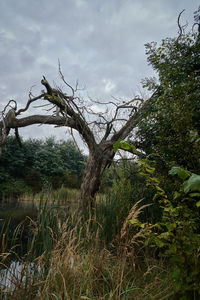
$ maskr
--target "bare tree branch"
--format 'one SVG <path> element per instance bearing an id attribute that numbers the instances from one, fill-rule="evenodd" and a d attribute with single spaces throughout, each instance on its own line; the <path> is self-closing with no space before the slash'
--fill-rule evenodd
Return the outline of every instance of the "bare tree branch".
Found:
<path id="1" fill-rule="evenodd" d="M 21 113 L 27 111 L 31 103 L 32 103 L 44 97 L 46 95 L 44 93 L 36 97 L 29 99 L 25 107 L 26 108 L 20 109 L 16 112 L 16 116 L 20 115 Z"/>
<path id="2" fill-rule="evenodd" d="M 187 21 L 185 25 L 181 25 L 180 23 L 180 19 L 182 14 L 185 10 L 184 8 L 180 13 L 178 17 L 177 22 L 179 30 L 179 34 L 178 39 L 179 41 L 180 37 L 184 34 L 185 29 L 188 25 L 188 23 Z"/>
<path id="3" fill-rule="evenodd" d="M 93 202 L 95 195 L 99 188 L 102 175 L 104 171 L 112 162 L 115 155 L 113 145 L 119 139 L 124 139 L 137 125 L 146 109 L 146 102 L 143 102 L 143 99 L 136 98 L 121 104 L 116 99 L 116 104 L 114 101 L 102 103 L 98 101 L 83 102 L 81 98 L 76 95 L 78 88 L 78 81 L 74 89 L 69 83 L 67 83 L 62 73 L 60 63 L 59 64 L 59 73 L 63 82 L 71 92 L 71 96 L 65 93 L 59 87 L 53 88 L 44 76 L 40 83 L 45 87 L 45 91 L 35 97 L 29 91 L 29 98 L 25 107 L 17 110 L 17 102 L 14 100 L 10 100 L 2 112 L 2 117 L 0 121 L 0 149 L 6 142 L 7 137 L 13 128 L 16 132 L 16 137 L 20 145 L 20 140 L 18 132 L 18 128 L 24 127 L 35 124 L 43 125 L 46 124 L 53 125 L 56 127 L 66 127 L 71 128 L 71 135 L 74 140 L 73 130 L 77 131 L 87 145 L 89 150 L 89 157 L 85 172 L 81 189 L 81 201 L 83 206 Z M 20 118 L 16 117 L 28 111 L 30 105 L 39 100 L 41 103 L 34 107 L 45 108 L 47 115 L 32 115 Z M 95 107 L 92 106 L 95 105 L 104 105 L 105 109 L 101 112 Z M 141 155 L 140 151 L 134 153 L 134 155 Z M 135 104 L 135 101 L 140 101 L 141 105 Z M 93 108 L 97 109 L 95 112 Z"/>

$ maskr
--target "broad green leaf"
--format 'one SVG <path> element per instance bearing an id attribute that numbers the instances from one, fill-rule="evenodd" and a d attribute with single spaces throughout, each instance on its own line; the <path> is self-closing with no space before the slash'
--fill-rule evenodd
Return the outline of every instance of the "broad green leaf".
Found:
<path id="1" fill-rule="evenodd" d="M 136 151 L 136 147 L 135 146 L 130 144 L 128 141 L 118 140 L 114 145 L 113 147 L 115 152 L 117 152 L 120 148 L 125 150 L 129 150 L 132 149 L 133 153 Z"/>
<path id="2" fill-rule="evenodd" d="M 155 240 L 156 245 L 160 248 L 163 248 L 161 247 L 165 246 L 165 244 L 161 239 L 157 238 Z"/>
<path id="3" fill-rule="evenodd" d="M 188 178 L 191 174 L 192 173 L 188 171 L 183 169 L 183 168 L 176 166 L 174 166 L 174 168 L 173 166 L 169 172 L 169 174 L 173 176 L 176 175 L 180 178 L 184 180 Z"/>
<path id="4" fill-rule="evenodd" d="M 153 174 L 155 170 L 156 169 L 149 166 L 146 168 L 146 172 L 151 173 L 149 174 Z M 154 179 L 153 177 L 152 179 Z"/>
<path id="5" fill-rule="evenodd" d="M 136 225 L 137 223 L 137 225 L 142 223 L 137 219 L 134 218 L 130 220 L 129 223 L 133 225 Z"/>
<path id="6" fill-rule="evenodd" d="M 200 207 L 200 202 L 199 200 L 196 204 L 197 207 Z"/>
<path id="7" fill-rule="evenodd" d="M 160 238 L 167 239 L 169 238 L 170 234 L 170 232 L 164 232 L 160 234 Z"/>
<path id="8" fill-rule="evenodd" d="M 192 174 L 190 178 L 186 181 L 185 181 L 183 185 L 184 191 L 186 194 L 190 192 L 195 192 L 199 191 L 200 193 L 200 175 Z"/>
<path id="9" fill-rule="evenodd" d="M 190 193 L 189 196 L 193 198 L 194 197 L 200 197 L 200 193 L 196 192 L 197 193 Z"/>
<path id="10" fill-rule="evenodd" d="M 128 150 L 132 147 L 131 146 L 127 141 L 121 141 L 120 143 L 120 147 L 126 150 Z"/>
<path id="11" fill-rule="evenodd" d="M 113 146 L 114 151 L 117 152 L 120 147 L 121 140 L 118 140 Z"/>
<path id="12" fill-rule="evenodd" d="M 180 197 L 181 194 L 179 192 L 175 191 L 173 197 L 174 201 L 175 200 Z"/>
<path id="13" fill-rule="evenodd" d="M 196 130 L 191 130 L 189 134 L 189 141 L 192 142 L 197 142 L 197 141 L 199 138 L 198 131 Z"/>

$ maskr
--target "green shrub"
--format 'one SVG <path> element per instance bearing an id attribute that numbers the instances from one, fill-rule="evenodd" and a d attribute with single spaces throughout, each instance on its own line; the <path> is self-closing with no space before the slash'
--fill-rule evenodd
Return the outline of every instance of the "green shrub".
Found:
<path id="1" fill-rule="evenodd" d="M 162 209 L 162 221 L 154 224 L 155 225 L 144 224 L 137 220 L 133 220 L 131 221 L 134 226 L 145 227 L 147 230 L 145 234 L 146 240 L 146 245 L 154 245 L 160 249 L 160 255 L 168 260 L 171 264 L 173 270 L 171 274 L 171 279 L 173 279 L 173 284 L 174 290 L 177 295 L 178 299 L 192 299 L 193 296 L 198 298 L 200 294 L 200 226 L 199 221 L 200 213 L 199 209 L 200 205 L 200 176 L 178 167 L 171 168 L 170 175 L 177 175 L 184 182 L 179 185 L 180 187 L 178 191 L 174 191 L 174 195 L 173 199 L 168 198 L 165 192 L 160 186 L 160 182 L 154 175 L 155 168 L 150 167 L 147 161 L 141 161 L 140 164 L 142 168 L 142 175 L 147 179 L 147 185 L 153 187 L 156 191 L 154 199 L 158 198 Z"/>
<path id="2" fill-rule="evenodd" d="M 10 178 L 10 180 L 5 182 L 1 184 L 0 194 L 0 198 L 2 199 L 9 198 L 16 198 L 26 193 L 30 193 L 31 192 L 31 188 L 27 185 L 25 184 L 23 180 L 19 179 L 13 180 L 15 179 Z"/>

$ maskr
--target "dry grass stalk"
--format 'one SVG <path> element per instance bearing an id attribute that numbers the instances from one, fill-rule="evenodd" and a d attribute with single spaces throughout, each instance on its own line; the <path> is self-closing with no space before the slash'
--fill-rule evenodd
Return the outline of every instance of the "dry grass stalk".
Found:
<path id="1" fill-rule="evenodd" d="M 137 219 L 140 214 L 143 210 L 145 208 L 151 205 L 151 204 L 142 205 L 142 206 L 138 208 L 138 205 L 145 199 L 140 199 L 142 200 L 137 201 L 133 206 L 130 211 L 128 216 L 127 217 L 124 222 L 120 233 L 120 237 L 121 239 L 126 235 L 127 231 L 126 228 L 127 230 L 128 225 L 130 225 L 130 220 L 135 219 Z M 141 230 L 138 234 L 136 234 L 135 238 L 139 237 L 140 233 L 144 231 L 145 230 Z"/>

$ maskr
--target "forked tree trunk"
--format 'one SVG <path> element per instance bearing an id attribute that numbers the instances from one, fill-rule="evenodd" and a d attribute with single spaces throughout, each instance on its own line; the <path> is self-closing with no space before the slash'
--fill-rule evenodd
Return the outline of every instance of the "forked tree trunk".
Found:
<path id="1" fill-rule="evenodd" d="M 80 107 L 76 102 L 79 98 L 75 97 L 75 91 L 71 86 L 67 84 L 60 70 L 61 77 L 68 88 L 70 88 L 72 92 L 71 97 L 57 89 L 52 89 L 45 77 L 44 76 L 41 82 L 46 87 L 46 93 L 44 92 L 35 98 L 30 97 L 25 107 L 17 111 L 17 104 L 15 100 L 10 100 L 3 110 L 2 114 L 3 118 L 0 122 L 0 149 L 5 143 L 11 128 L 16 129 L 16 138 L 18 138 L 18 134 L 17 129 L 23 127 L 35 124 L 46 124 L 60 126 L 65 126 L 75 130 L 80 134 L 87 145 L 90 153 L 83 180 L 81 187 L 81 195 L 80 202 L 82 207 L 94 206 L 95 196 L 99 188 L 104 170 L 110 165 L 114 157 L 115 153 L 112 146 L 120 139 L 122 140 L 126 138 L 131 131 L 138 125 L 138 122 L 148 106 L 148 100 L 138 109 L 130 105 L 132 112 L 125 124 L 118 130 L 113 127 L 114 122 L 118 120 L 118 111 L 123 108 L 127 109 L 129 106 L 125 105 L 117 106 L 112 121 L 106 122 L 105 117 L 103 122 L 105 126 L 105 132 L 101 142 L 97 144 L 94 133 L 92 131 L 82 112 L 85 111 L 85 106 L 81 106 L 81 100 L 80 102 Z M 50 104 L 59 109 L 58 115 L 32 115 L 19 119 L 15 117 L 28 110 L 28 109 L 31 104 L 39 99 L 46 101 Z M 11 108 L 6 114 L 6 109 L 12 105 L 14 104 L 14 108 Z M 103 124 L 97 121 L 97 125 Z"/>
<path id="2" fill-rule="evenodd" d="M 108 148 L 110 149 L 102 150 L 103 147 L 99 147 L 92 153 L 90 153 L 89 157 L 84 174 L 84 175 L 81 187 L 81 194 L 80 203 L 83 209 L 87 208 L 88 206 L 92 208 L 94 205 L 96 193 L 97 193 L 100 187 L 102 176 L 104 171 L 111 163 L 115 154 L 113 150 L 113 146 Z"/>

